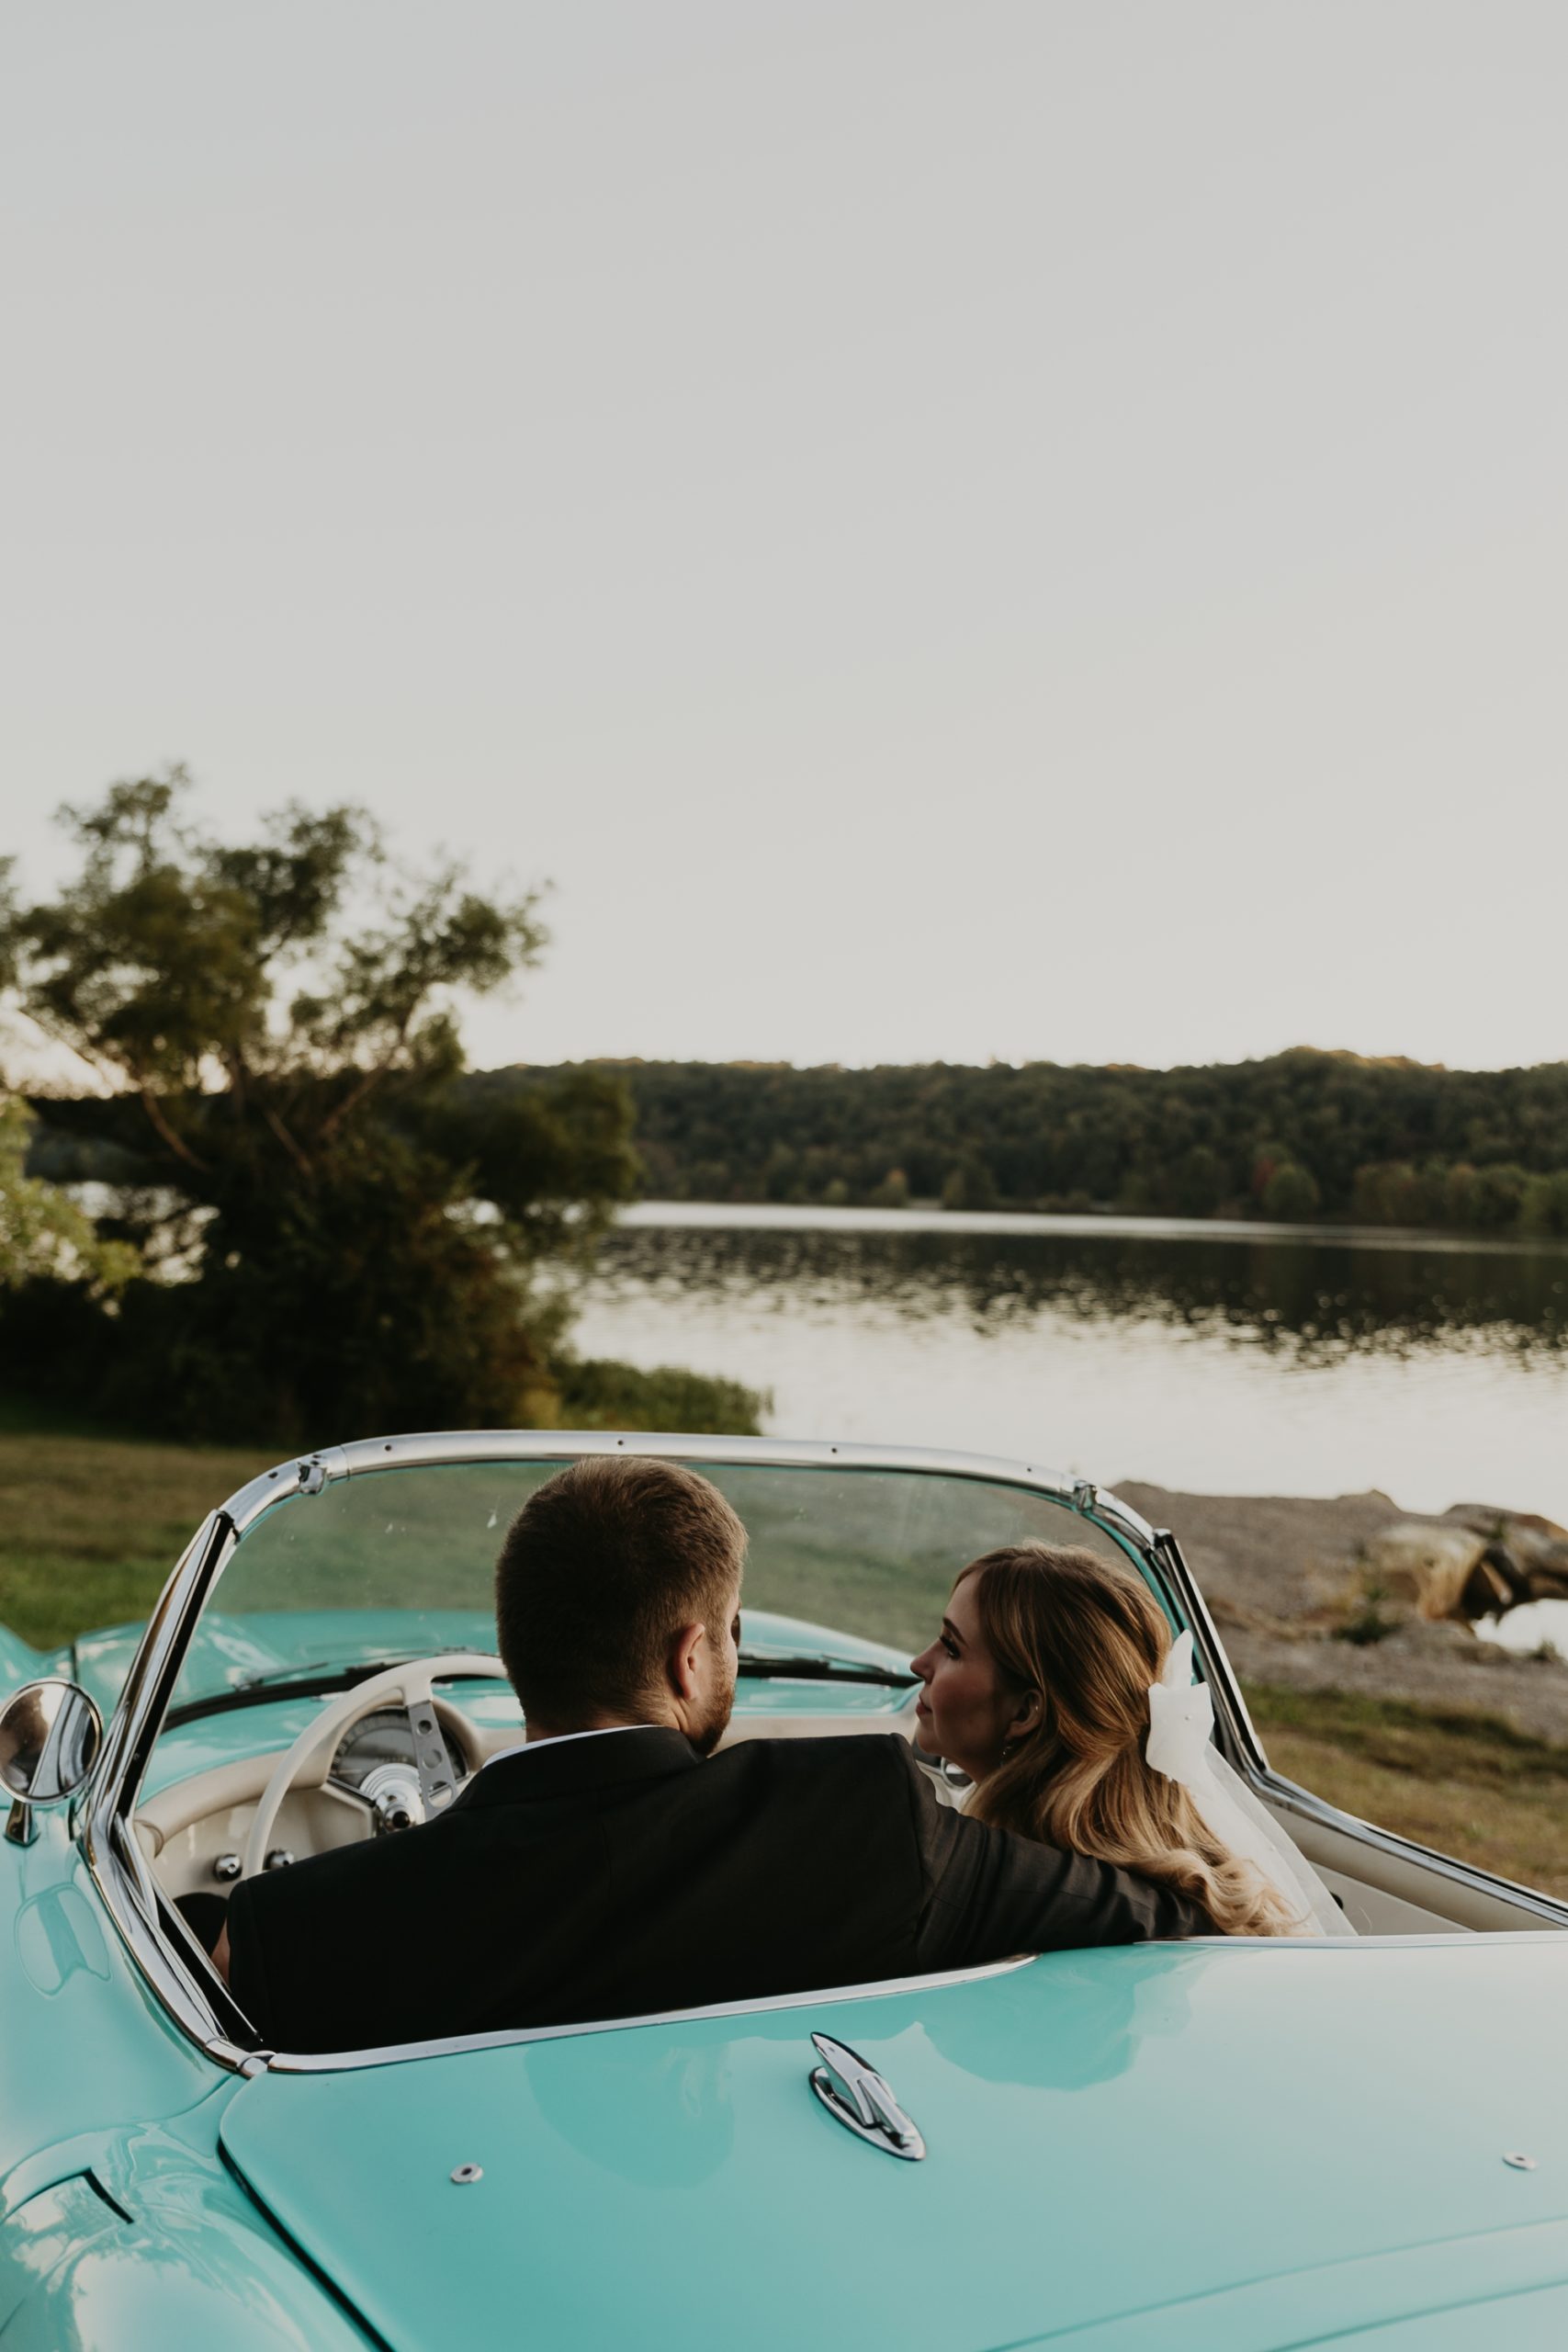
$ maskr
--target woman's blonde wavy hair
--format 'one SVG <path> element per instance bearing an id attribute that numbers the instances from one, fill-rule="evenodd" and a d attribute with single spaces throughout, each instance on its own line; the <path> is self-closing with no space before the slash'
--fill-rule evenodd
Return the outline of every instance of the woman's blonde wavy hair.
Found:
<path id="1" fill-rule="evenodd" d="M 983 1637 L 1003 1679 L 1019 1690 L 1042 1693 L 1038 1725 L 1009 1745 L 998 1768 L 977 1785 L 966 1810 L 982 1821 L 1134 1871 L 1193 1896 L 1224 1935 L 1288 1935 L 1296 1924 L 1284 1899 L 1251 1863 L 1235 1855 L 1207 1831 L 1187 1791 L 1151 1769 L 1143 1753 L 1150 1719 L 1148 1688 L 1160 1678 L 1172 1641 L 1167 1620 L 1140 1579 L 1082 1548 L 1028 1544 L 990 1552 L 964 1568 L 954 1585 L 971 1581 Z"/>

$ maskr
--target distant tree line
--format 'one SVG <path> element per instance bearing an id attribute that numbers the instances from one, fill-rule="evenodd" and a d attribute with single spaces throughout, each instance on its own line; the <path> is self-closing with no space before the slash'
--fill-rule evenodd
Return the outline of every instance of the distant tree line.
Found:
<path id="1" fill-rule="evenodd" d="M 1261 1061 L 1156 1070 L 1123 1067 L 924 1065 L 855 1069 L 772 1065 L 635 1062 L 585 1066 L 619 1078 L 630 1091 L 646 1188 L 654 1196 L 694 1200 L 897 1205 L 925 1199 L 946 1206 L 1329 1220 L 1568 1235 L 1568 1062 L 1501 1071 L 1461 1071 L 1301 1047 Z M 520 1069 L 471 1076 L 462 1083 L 487 1099 L 559 1081 L 561 1072 Z"/>

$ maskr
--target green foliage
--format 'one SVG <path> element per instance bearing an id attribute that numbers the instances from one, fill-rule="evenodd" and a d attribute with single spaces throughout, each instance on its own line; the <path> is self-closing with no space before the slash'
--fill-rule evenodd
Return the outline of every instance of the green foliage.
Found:
<path id="1" fill-rule="evenodd" d="M 1208 1144 L 1197 1144 L 1185 1154 L 1173 1170 L 1174 1204 L 1179 1214 L 1192 1217 L 1216 1214 L 1226 1193 L 1226 1170 L 1220 1155 Z M 1142 1186 L 1145 1192 L 1149 1189 L 1145 1178 Z M 1269 1215 L 1286 1214 L 1270 1209 Z"/>
<path id="2" fill-rule="evenodd" d="M 911 1200 L 966 1208 L 1103 1209 L 1179 1216 L 1298 1216 L 1486 1231 L 1568 1231 L 1568 1207 L 1533 1180 L 1568 1178 L 1568 1063 L 1505 1071 L 1463 1072 L 1302 1048 L 1258 1062 L 1160 1070 L 1035 1065 L 791 1069 L 782 1065 L 613 1064 L 633 1094 L 649 1191 L 671 1198 L 863 1203 L 878 1198 L 891 1170 L 903 1171 Z M 515 1088 L 534 1082 L 529 1072 L 491 1072 L 486 1085 Z M 1265 1207 L 1271 1183 L 1275 1195 L 1301 1205 Z"/>
<path id="3" fill-rule="evenodd" d="M 1531 1175 L 1525 1180 L 1519 1216 L 1520 1225 L 1526 1231 L 1561 1236 L 1568 1235 L 1568 1170 L 1562 1170 L 1550 1175 Z"/>
<path id="4" fill-rule="evenodd" d="M 1525 1223 L 1525 1204 L 1532 1184 L 1551 1181 L 1533 1179 L 1521 1167 L 1507 1161 L 1478 1167 L 1465 1161 L 1451 1165 L 1434 1159 L 1417 1168 L 1406 1162 L 1376 1162 L 1358 1170 L 1352 1198 L 1353 1214 L 1362 1222 L 1393 1226 L 1438 1226 L 1481 1231 L 1502 1231 Z"/>
<path id="5" fill-rule="evenodd" d="M 0 1092 L 0 1291 L 12 1290 L 39 1277 L 85 1285 L 96 1297 L 116 1298 L 140 1270 L 139 1253 L 124 1243 L 102 1240 L 91 1218 L 57 1187 L 26 1173 L 27 1156 L 35 1119 L 27 1105 Z"/>
<path id="6" fill-rule="evenodd" d="M 12 1301 L 6 1336 L 41 1339 L 61 1396 L 74 1406 L 199 1435 L 321 1441 L 351 1430 L 550 1420 L 555 1396 L 547 1362 L 561 1321 L 533 1279 L 542 1255 L 583 1252 L 637 1179 L 626 1091 L 608 1071 L 570 1071 L 528 1090 L 461 1089 L 456 1012 L 466 998 L 496 990 L 536 961 L 545 941 L 533 896 L 481 896 L 449 861 L 420 875 L 397 869 L 362 811 L 283 809 L 251 842 L 216 842 L 184 820 L 187 780 L 175 771 L 112 787 L 96 808 L 62 812 L 80 855 L 76 875 L 52 901 L 0 906 L 0 963 L 24 1012 L 95 1069 L 112 1091 L 107 1101 L 58 1106 L 54 1117 L 139 1158 L 145 1182 L 112 1237 L 180 1279 L 138 1284 L 113 1322 L 85 1316 L 48 1282 Z"/>
<path id="7" fill-rule="evenodd" d="M 1357 1222 L 1390 1226 L 1412 1226 L 1431 1222 L 1431 1189 L 1407 1162 L 1375 1161 L 1357 1170 L 1352 1191 L 1351 1212 Z"/>
<path id="8" fill-rule="evenodd" d="M 772 1398 L 733 1381 L 670 1367 L 644 1371 L 608 1360 L 565 1360 L 555 1366 L 558 1390 L 558 1425 L 573 1429 L 619 1429 L 746 1435 L 758 1434 L 761 1414 L 771 1409 Z"/>
<path id="9" fill-rule="evenodd" d="M 997 1188 L 990 1168 L 977 1152 L 969 1149 L 959 1162 L 948 1170 L 942 1179 L 940 1198 L 942 1208 L 951 1211 L 972 1211 L 987 1209 L 996 1204 Z"/>
<path id="10" fill-rule="evenodd" d="M 1320 1204 L 1319 1188 L 1309 1171 L 1293 1162 L 1286 1161 L 1273 1168 L 1267 1180 L 1261 1196 L 1261 1204 L 1265 1216 L 1279 1221 L 1302 1221 L 1314 1216 Z"/>
<path id="11" fill-rule="evenodd" d="M 1357 1647 L 1373 1646 L 1400 1630 L 1399 1616 L 1388 1613 L 1385 1605 L 1392 1598 L 1390 1588 L 1381 1577 L 1370 1573 L 1364 1576 L 1358 1604 L 1342 1624 L 1335 1629 L 1335 1637 Z"/>

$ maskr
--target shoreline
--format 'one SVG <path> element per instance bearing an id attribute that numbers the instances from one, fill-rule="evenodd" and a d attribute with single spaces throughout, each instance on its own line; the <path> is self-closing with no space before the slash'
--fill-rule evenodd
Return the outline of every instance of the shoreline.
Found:
<path id="1" fill-rule="evenodd" d="M 1568 1238 L 1549 1235 L 1509 1238 L 1457 1232 L 1450 1228 L 1285 1223 L 1262 1220 L 1130 1216 L 1120 1212 L 1077 1213 L 945 1210 L 933 1204 L 912 1204 L 904 1207 L 851 1206 L 761 1202 L 737 1203 L 648 1199 L 631 1204 L 617 1212 L 610 1231 L 660 1229 L 937 1234 L 1237 1243 L 1291 1243 L 1320 1248 L 1512 1257 L 1545 1254 L 1568 1257 Z"/>

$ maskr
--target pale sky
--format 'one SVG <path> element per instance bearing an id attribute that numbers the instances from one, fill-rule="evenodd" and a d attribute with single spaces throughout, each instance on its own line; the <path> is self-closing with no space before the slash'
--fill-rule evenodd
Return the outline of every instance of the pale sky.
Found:
<path id="1" fill-rule="evenodd" d="M 6 211 L 1 839 L 40 888 L 59 870 L 48 810 L 174 757 L 189 761 L 214 823 L 239 827 L 285 797 L 364 799 L 413 852 L 445 842 L 493 876 L 553 879 L 554 950 L 520 1001 L 469 1023 L 478 1061 L 616 1055 L 827 1060 L 1224 1060 L 1303 1041 L 1476 1065 L 1568 1057 L 1563 901 L 1568 881 L 1568 12 L 1559 0 L 12 0 L 0 30 L 0 179 Z"/>

